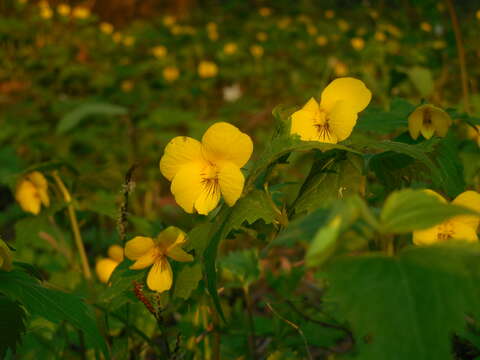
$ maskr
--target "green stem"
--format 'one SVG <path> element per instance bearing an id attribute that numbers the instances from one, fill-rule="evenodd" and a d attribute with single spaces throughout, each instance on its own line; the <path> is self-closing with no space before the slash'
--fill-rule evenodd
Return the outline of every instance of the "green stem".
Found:
<path id="1" fill-rule="evenodd" d="M 253 307 L 250 295 L 249 294 L 249 290 L 248 285 L 245 285 L 243 289 L 248 316 L 247 318 L 249 330 L 248 341 L 250 356 L 250 358 L 254 360 L 257 359 L 256 352 L 256 345 L 255 347 L 256 340 L 254 322 L 253 311 Z"/>

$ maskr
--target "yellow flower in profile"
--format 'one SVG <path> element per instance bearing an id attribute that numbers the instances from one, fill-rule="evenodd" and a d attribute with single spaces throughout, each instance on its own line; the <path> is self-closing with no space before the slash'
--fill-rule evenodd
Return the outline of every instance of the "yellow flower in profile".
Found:
<path id="1" fill-rule="evenodd" d="M 355 37 L 351 39 L 351 44 L 354 49 L 358 51 L 362 50 L 364 48 L 365 44 L 365 42 L 363 38 L 357 37 Z"/>
<path id="2" fill-rule="evenodd" d="M 261 42 L 265 42 L 268 38 L 268 35 L 264 32 L 260 32 L 256 34 L 256 39 Z"/>
<path id="3" fill-rule="evenodd" d="M 335 12 L 333 10 L 329 9 L 330 10 L 326 10 L 325 13 L 325 18 L 330 19 L 334 18 L 335 16 Z"/>
<path id="4" fill-rule="evenodd" d="M 177 203 L 188 213 L 198 212 L 200 214 L 206 215 L 216 207 L 222 195 L 228 206 L 233 206 L 241 195 L 244 184 L 244 177 L 240 169 L 248 162 L 253 150 L 253 144 L 251 138 L 229 123 L 219 122 L 211 126 L 204 134 L 201 142 L 189 137 L 182 136 L 176 137 L 169 142 L 160 161 L 160 172 L 171 182 L 171 191 Z"/>
<path id="5" fill-rule="evenodd" d="M 39 214 L 42 205 L 48 208 L 50 201 L 48 194 L 48 184 L 44 176 L 39 171 L 34 171 L 24 176 L 17 185 L 15 197 L 20 206 L 24 211 L 32 213 L 36 215 Z"/>
<path id="6" fill-rule="evenodd" d="M 326 36 L 322 35 L 321 35 L 317 37 L 316 40 L 317 45 L 321 46 L 325 46 L 328 42 L 328 38 Z"/>
<path id="7" fill-rule="evenodd" d="M 475 125 L 475 127 L 468 126 L 467 129 L 467 137 L 472 140 L 474 140 L 478 145 L 480 148 L 480 125 Z"/>
<path id="8" fill-rule="evenodd" d="M 108 283 L 111 275 L 117 266 L 123 261 L 124 257 L 124 251 L 122 247 L 118 245 L 111 245 L 108 250 L 108 258 L 103 258 L 99 259 L 96 263 L 96 267 L 95 268 L 97 276 L 102 283 Z"/>
<path id="9" fill-rule="evenodd" d="M 223 49 L 224 53 L 228 55 L 232 55 L 236 53 L 238 49 L 238 47 L 236 43 L 230 42 L 226 44 L 225 44 Z"/>
<path id="10" fill-rule="evenodd" d="M 193 257 L 182 249 L 186 241 L 186 237 L 185 233 L 176 227 L 170 226 L 164 230 L 154 239 L 147 237 L 138 236 L 127 242 L 125 248 L 125 255 L 128 259 L 136 261 L 129 269 L 138 270 L 152 266 L 147 276 L 147 285 L 152 291 L 163 292 L 168 290 L 172 287 L 173 277 L 172 269 L 168 260 L 168 257 L 176 261 L 183 262 L 188 262 L 193 261 Z"/>
<path id="11" fill-rule="evenodd" d="M 264 51 L 263 47 L 257 44 L 250 46 L 250 53 L 256 58 L 260 58 L 263 56 L 264 52 Z"/>
<path id="12" fill-rule="evenodd" d="M 273 11 L 269 8 L 267 7 L 263 7 L 259 9 L 259 14 L 264 17 L 270 16 L 272 12 Z"/>
<path id="13" fill-rule="evenodd" d="M 81 6 L 74 7 L 72 14 L 73 17 L 79 19 L 84 19 L 88 18 L 91 14 L 89 9 L 85 7 Z"/>
<path id="14" fill-rule="evenodd" d="M 421 30 L 425 31 L 426 32 L 431 32 L 432 30 L 432 25 L 427 22 L 422 22 L 420 25 Z"/>
<path id="15" fill-rule="evenodd" d="M 173 66 L 168 66 L 163 69 L 162 74 L 164 78 L 167 82 L 172 82 L 178 79 L 179 75 L 179 69 Z"/>
<path id="16" fill-rule="evenodd" d="M 461 215 L 449 219 L 431 228 L 423 230 L 418 230 L 413 232 L 413 243 L 417 245 L 428 245 L 453 239 L 454 240 L 464 240 L 470 242 L 478 241 L 477 229 L 480 221 L 480 216 L 470 215 Z M 452 204 L 465 207 L 475 211 L 480 212 L 480 194 L 475 191 L 465 191 L 456 197 L 452 202 Z M 441 195 L 431 190 L 425 190 L 430 194 L 437 197 L 440 201 L 445 203 L 446 201 Z"/>
<path id="17" fill-rule="evenodd" d="M 208 61 L 201 61 L 199 65 L 198 66 L 198 73 L 200 77 L 205 78 L 211 78 L 216 76 L 218 72 L 218 68 L 217 66 L 214 62 Z"/>
<path id="18" fill-rule="evenodd" d="M 325 143 L 336 143 L 344 140 L 349 137 L 357 121 L 358 113 L 365 109 L 371 99 L 371 92 L 362 81 L 348 77 L 335 79 L 322 91 L 320 104 L 312 97 L 303 108 L 292 114 L 291 119 L 291 134 L 296 134 L 300 136 L 301 140 L 308 141 L 317 141 Z"/>
<path id="19" fill-rule="evenodd" d="M 155 46 L 151 51 L 154 56 L 158 59 L 164 58 L 167 54 L 168 52 L 166 47 L 162 45 L 157 45 L 159 46 Z"/>
<path id="20" fill-rule="evenodd" d="M 113 33 L 114 29 L 113 25 L 107 22 L 101 22 L 99 27 L 100 27 L 101 32 L 102 32 L 108 35 Z"/>
<path id="21" fill-rule="evenodd" d="M 426 139 L 430 139 L 435 134 L 441 137 L 445 137 L 452 122 L 451 118 L 446 112 L 439 108 L 430 104 L 425 104 L 418 107 L 409 115 L 408 122 L 408 126 L 410 134 L 413 139 L 417 139 L 421 133 Z"/>
<path id="22" fill-rule="evenodd" d="M 62 3 L 63 4 L 59 4 L 56 9 L 57 9 L 57 13 L 62 16 L 69 16 L 70 12 L 71 12 L 71 8 L 68 4 Z"/>

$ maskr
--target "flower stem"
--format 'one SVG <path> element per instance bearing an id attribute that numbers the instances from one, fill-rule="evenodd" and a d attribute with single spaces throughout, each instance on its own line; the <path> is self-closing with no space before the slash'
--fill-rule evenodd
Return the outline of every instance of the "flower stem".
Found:
<path id="1" fill-rule="evenodd" d="M 83 241 L 81 235 L 76 215 L 75 210 L 72 203 L 72 198 L 68 190 L 63 182 L 59 176 L 57 171 L 53 171 L 52 175 L 63 196 L 65 201 L 67 204 L 67 209 L 70 222 L 76 246 L 79 253 L 84 276 L 88 281 L 92 277 L 87 258 Z"/>

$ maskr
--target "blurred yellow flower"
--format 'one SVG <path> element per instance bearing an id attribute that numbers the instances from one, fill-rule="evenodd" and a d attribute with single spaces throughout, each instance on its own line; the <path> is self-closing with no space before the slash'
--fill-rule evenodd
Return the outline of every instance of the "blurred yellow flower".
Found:
<path id="1" fill-rule="evenodd" d="M 71 11 L 71 7 L 67 4 L 64 3 L 60 4 L 59 4 L 56 9 L 57 9 L 57 13 L 62 16 L 69 16 Z"/>
<path id="2" fill-rule="evenodd" d="M 197 72 L 198 70 L 198 75 L 202 78 L 211 78 L 216 76 L 218 72 L 218 68 L 216 64 L 214 62 L 208 61 L 201 61 L 198 67 Z"/>
<path id="3" fill-rule="evenodd" d="M 315 26 L 311 25 L 309 25 L 308 27 L 307 25 L 307 30 L 308 34 L 312 36 L 317 34 L 318 32 L 317 28 Z"/>
<path id="4" fill-rule="evenodd" d="M 48 194 L 48 184 L 44 176 L 39 171 L 34 171 L 24 176 L 17 185 L 15 197 L 20 206 L 24 211 L 32 213 L 36 215 L 39 214 L 42 205 L 48 208 L 50 201 Z"/>
<path id="5" fill-rule="evenodd" d="M 122 41 L 123 37 L 123 35 L 119 32 L 115 32 L 112 37 L 113 41 L 116 43 L 120 43 Z"/>
<path id="6" fill-rule="evenodd" d="M 365 42 L 363 38 L 357 37 L 355 37 L 351 39 L 351 44 L 354 49 L 358 51 L 362 50 L 364 48 L 365 44 Z"/>
<path id="7" fill-rule="evenodd" d="M 213 22 L 209 22 L 206 26 L 207 30 L 207 34 L 209 38 L 211 41 L 215 41 L 218 40 L 219 37 L 217 29 L 217 24 Z"/>
<path id="8" fill-rule="evenodd" d="M 263 42 L 267 40 L 268 39 L 268 35 L 264 32 L 260 32 L 256 34 L 256 39 L 261 42 Z"/>
<path id="9" fill-rule="evenodd" d="M 72 15 L 74 18 L 81 19 L 85 19 L 89 17 L 91 15 L 90 10 L 91 9 L 82 6 L 78 6 L 73 8 Z"/>
<path id="10" fill-rule="evenodd" d="M 167 82 L 172 82 L 178 79 L 179 75 L 179 71 L 177 67 L 172 66 L 168 66 L 163 69 L 162 74 L 164 78 Z"/>
<path id="11" fill-rule="evenodd" d="M 333 67 L 333 68 L 335 75 L 340 77 L 345 75 L 348 74 L 348 66 L 344 63 L 338 60 L 334 62 Z"/>
<path id="12" fill-rule="evenodd" d="M 186 242 L 186 236 L 184 232 L 176 227 L 170 226 L 164 230 L 154 239 L 147 237 L 138 236 L 127 242 L 125 248 L 125 257 L 136 262 L 129 268 L 133 270 L 139 270 L 151 267 L 147 277 L 147 285 L 151 290 L 159 292 L 167 291 L 171 288 L 173 280 L 173 272 L 167 257 L 179 262 L 192 262 L 194 257 L 181 248 Z"/>
<path id="13" fill-rule="evenodd" d="M 478 145 L 480 148 L 480 125 L 475 125 L 475 127 L 469 126 L 467 126 L 467 137 L 470 139 L 475 141 Z"/>
<path id="14" fill-rule="evenodd" d="M 260 58 L 263 56 L 264 52 L 264 51 L 263 47 L 257 44 L 250 46 L 250 53 L 256 58 Z"/>
<path id="15" fill-rule="evenodd" d="M 189 137 L 182 136 L 176 137 L 169 142 L 160 161 L 160 172 L 171 182 L 171 191 L 177 203 L 188 213 L 198 212 L 200 214 L 206 215 L 216 207 L 222 195 L 228 206 L 233 206 L 241 195 L 244 184 L 244 177 L 240 169 L 248 162 L 253 150 L 253 144 L 251 138 L 229 123 L 219 122 L 211 126 L 204 134 L 201 142 Z"/>
<path id="16" fill-rule="evenodd" d="M 371 92 L 362 81 L 348 77 L 335 79 L 322 91 L 320 104 L 312 97 L 303 108 L 292 114 L 291 119 L 291 134 L 296 134 L 300 136 L 301 140 L 308 141 L 317 141 L 325 143 L 337 143 L 344 140 L 349 137 L 356 123 L 358 117 L 358 113 L 364 110 L 371 100 Z"/>
<path id="17" fill-rule="evenodd" d="M 461 215 L 449 219 L 429 229 L 414 231 L 413 234 L 413 243 L 417 245 L 429 245 L 450 240 L 462 240 L 470 242 L 478 241 L 477 229 L 480 221 L 480 216 L 470 215 Z M 480 212 L 480 194 L 475 191 L 465 191 L 456 197 L 452 202 L 452 204 L 465 207 L 475 211 Z M 426 190 L 426 192 L 438 198 L 441 202 L 445 203 L 446 201 L 441 195 L 431 190 Z"/>
<path id="18" fill-rule="evenodd" d="M 230 42 L 226 44 L 225 44 L 223 49 L 224 53 L 228 55 L 232 55 L 236 53 L 238 49 L 238 47 L 236 43 Z"/>
<path id="19" fill-rule="evenodd" d="M 107 22 L 101 22 L 99 27 L 100 27 L 101 32 L 102 32 L 108 35 L 113 33 L 114 29 L 113 25 Z"/>
<path id="20" fill-rule="evenodd" d="M 317 45 L 321 46 L 325 46 L 328 42 L 328 38 L 326 36 L 322 35 L 318 36 L 317 35 L 316 41 Z"/>
<path id="21" fill-rule="evenodd" d="M 124 45 L 128 47 L 133 46 L 135 42 L 135 37 L 131 36 L 132 35 L 128 35 L 124 37 L 122 42 L 123 42 Z"/>
<path id="22" fill-rule="evenodd" d="M 163 18 L 163 24 L 167 27 L 169 27 L 175 24 L 176 22 L 176 18 L 174 16 L 168 15 Z"/>
<path id="23" fill-rule="evenodd" d="M 350 26 L 348 22 L 343 19 L 339 19 L 337 23 L 338 26 L 341 31 L 344 32 L 348 31 L 350 28 Z"/>
<path id="24" fill-rule="evenodd" d="M 335 12 L 333 10 L 329 9 L 330 10 L 326 10 L 325 13 L 325 18 L 327 19 L 331 19 L 335 17 Z"/>
<path id="25" fill-rule="evenodd" d="M 384 32 L 380 31 L 376 31 L 374 35 L 375 40 L 380 41 L 378 42 L 382 42 L 386 41 L 386 36 Z"/>
<path id="26" fill-rule="evenodd" d="M 117 266 L 123 261 L 124 257 L 124 251 L 122 247 L 118 245 L 111 245 L 108 250 L 108 258 L 102 258 L 97 260 L 95 269 L 97 276 L 102 283 L 108 283 L 111 275 Z"/>
<path id="27" fill-rule="evenodd" d="M 425 104 L 416 108 L 408 117 L 408 125 L 410 134 L 413 139 L 417 139 L 421 133 L 426 139 L 430 139 L 435 134 L 441 137 L 445 137 L 452 122 L 450 116 L 443 110 L 431 104 Z"/>
<path id="28" fill-rule="evenodd" d="M 272 12 L 273 11 L 269 8 L 267 7 L 263 7 L 259 9 L 259 14 L 264 17 L 270 16 Z"/>
<path id="29" fill-rule="evenodd" d="M 40 7 L 40 16 L 45 19 L 49 19 L 52 18 L 53 14 L 53 13 L 52 9 L 48 6 L 44 6 Z"/>
<path id="30" fill-rule="evenodd" d="M 152 54 L 158 59 L 164 58 L 167 54 L 168 52 L 166 47 L 162 45 L 158 45 L 151 49 Z"/>
<path id="31" fill-rule="evenodd" d="M 129 92 L 133 89 L 134 85 L 134 83 L 130 80 L 123 80 L 121 84 L 121 88 L 123 92 Z"/>
<path id="32" fill-rule="evenodd" d="M 476 17 L 479 21 L 480 19 L 480 10 L 477 10 L 476 13 Z"/>
<path id="33" fill-rule="evenodd" d="M 423 31 L 427 32 L 431 32 L 432 30 L 432 25 L 427 22 L 421 22 L 420 27 Z"/>

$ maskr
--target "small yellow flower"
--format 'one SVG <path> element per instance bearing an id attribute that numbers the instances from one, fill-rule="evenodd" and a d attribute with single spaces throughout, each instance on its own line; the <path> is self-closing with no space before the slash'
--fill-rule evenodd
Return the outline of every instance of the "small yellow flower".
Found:
<path id="1" fill-rule="evenodd" d="M 154 56 L 158 59 L 164 58 L 167 54 L 167 52 L 168 52 L 166 47 L 162 45 L 158 45 L 158 46 L 153 47 L 151 51 Z"/>
<path id="2" fill-rule="evenodd" d="M 180 262 L 188 262 L 193 261 L 193 257 L 182 249 L 182 245 L 186 243 L 186 236 L 184 232 L 175 227 L 171 226 L 164 230 L 154 239 L 147 237 L 138 236 L 127 242 L 125 248 L 125 255 L 128 259 L 136 261 L 129 269 L 138 270 L 152 266 L 147 277 L 147 285 L 151 290 L 159 292 L 167 291 L 171 288 L 173 280 L 173 275 L 171 267 L 167 257 Z"/>
<path id="3" fill-rule="evenodd" d="M 330 10 L 326 10 L 325 13 L 325 18 L 327 19 L 331 19 L 335 17 L 335 12 L 333 10 L 329 9 Z"/>
<path id="4" fill-rule="evenodd" d="M 259 14 L 264 17 L 270 16 L 272 12 L 273 11 L 269 8 L 267 7 L 263 7 L 259 9 Z"/>
<path id="5" fill-rule="evenodd" d="M 328 38 L 326 36 L 322 35 L 321 35 L 316 38 L 316 43 L 320 46 L 325 46 L 328 42 Z"/>
<path id="6" fill-rule="evenodd" d="M 342 19 L 341 19 L 337 22 L 339 29 L 343 32 L 345 32 L 349 30 L 350 28 L 350 26 L 348 22 Z"/>
<path id="7" fill-rule="evenodd" d="M 100 23 L 100 28 L 101 32 L 102 32 L 108 35 L 113 33 L 114 29 L 113 25 L 107 22 L 104 22 Z"/>
<path id="8" fill-rule="evenodd" d="M 201 61 L 199 65 L 197 70 L 200 77 L 203 78 L 211 78 L 216 76 L 218 72 L 218 68 L 216 64 L 214 62 L 208 61 Z"/>
<path id="9" fill-rule="evenodd" d="M 408 119 L 408 125 L 410 134 L 413 139 L 417 139 L 420 133 L 427 139 L 429 139 L 435 134 L 441 137 L 445 137 L 452 122 L 451 118 L 446 112 L 439 108 L 430 104 L 424 104 L 415 109 L 410 115 Z"/>
<path id="10" fill-rule="evenodd" d="M 176 22 L 176 18 L 174 16 L 168 15 L 163 18 L 163 24 L 167 27 L 169 27 L 175 24 Z"/>
<path id="11" fill-rule="evenodd" d="M 118 245 L 111 245 L 108 250 L 108 258 L 103 258 L 99 259 L 96 263 L 96 267 L 95 268 L 97 276 L 102 283 L 108 283 L 111 275 L 117 266 L 123 261 L 124 257 L 124 251 L 122 247 Z"/>
<path id="12" fill-rule="evenodd" d="M 128 35 L 124 37 L 122 42 L 125 46 L 129 47 L 133 45 L 134 45 L 135 41 L 135 38 L 132 36 Z"/>
<path id="13" fill-rule="evenodd" d="M 413 243 L 417 245 L 429 245 L 440 242 L 446 241 L 451 239 L 456 240 L 464 240 L 470 242 L 478 241 L 477 230 L 480 220 L 480 216 L 470 215 L 461 215 L 449 219 L 429 229 L 414 231 L 413 234 Z M 473 191 L 465 191 L 456 197 L 452 202 L 452 204 L 465 207 L 475 211 L 480 212 L 480 193 Z M 437 197 L 442 203 L 447 201 L 439 194 L 431 190 L 425 190 L 429 193 Z"/>
<path id="14" fill-rule="evenodd" d="M 348 71 L 348 66 L 344 63 L 338 60 L 334 62 L 333 67 L 334 72 L 336 76 L 340 76 L 339 77 L 347 75 Z"/>
<path id="15" fill-rule="evenodd" d="M 363 38 L 357 37 L 355 37 L 351 39 L 351 44 L 354 49 L 358 51 L 362 50 L 364 48 L 365 44 L 365 42 Z"/>
<path id="16" fill-rule="evenodd" d="M 88 18 L 91 14 L 89 9 L 85 7 L 81 6 L 74 7 L 72 14 L 73 17 L 79 19 L 84 19 Z"/>
<path id="17" fill-rule="evenodd" d="M 228 55 L 232 55 L 236 53 L 238 49 L 238 47 L 236 43 L 231 42 L 226 44 L 225 44 L 223 49 L 224 53 Z"/>
<path id="18" fill-rule="evenodd" d="M 432 25 L 427 22 L 422 22 L 420 25 L 421 30 L 425 31 L 426 32 L 431 32 L 432 30 Z"/>
<path id="19" fill-rule="evenodd" d="M 256 58 L 260 58 L 263 56 L 264 52 L 264 50 L 262 46 L 255 44 L 250 47 L 250 53 Z"/>
<path id="20" fill-rule="evenodd" d="M 162 74 L 164 78 L 167 82 L 172 82 L 178 79 L 179 75 L 179 69 L 173 66 L 168 66 L 163 69 Z"/>
<path id="21" fill-rule="evenodd" d="M 69 16 L 70 12 L 71 12 L 71 8 L 68 4 L 62 3 L 57 6 L 57 13 L 62 16 Z"/>
<path id="22" fill-rule="evenodd" d="M 49 19 L 52 18 L 53 14 L 53 12 L 51 8 L 47 6 L 42 6 L 40 9 L 40 16 L 45 19 Z"/>
<path id="23" fill-rule="evenodd" d="M 477 20 L 480 20 L 480 10 L 477 10 L 476 12 L 476 16 Z"/>
<path id="24" fill-rule="evenodd" d="M 256 34 L 256 39 L 261 42 L 265 42 L 268 38 L 268 35 L 264 32 L 260 32 Z"/>
<path id="25" fill-rule="evenodd" d="M 308 27 L 307 25 L 307 31 L 309 35 L 313 36 L 317 34 L 318 33 L 318 29 L 313 25 L 309 25 Z"/>
<path id="26" fill-rule="evenodd" d="M 303 108 L 292 114 L 291 121 L 291 134 L 296 134 L 300 136 L 301 140 L 308 141 L 319 141 L 325 143 L 336 143 L 344 140 L 349 137 L 356 123 L 358 115 L 369 103 L 371 99 L 371 92 L 362 81 L 350 77 L 335 79 L 322 91 L 320 104 L 312 97 Z"/>
<path id="27" fill-rule="evenodd" d="M 467 137 L 470 139 L 475 141 L 478 145 L 480 148 L 480 125 L 475 125 L 475 127 L 474 128 L 470 126 L 467 127 Z"/>
<path id="28" fill-rule="evenodd" d="M 20 206 L 24 211 L 32 213 L 36 215 L 39 214 L 42 203 L 46 208 L 51 203 L 48 194 L 48 184 L 44 176 L 39 171 L 35 171 L 24 176 L 17 185 L 15 197 Z"/>
<path id="29" fill-rule="evenodd" d="M 0 270 L 9 271 L 12 269 L 12 263 L 13 257 L 10 249 L 5 242 L 1 239 L 0 240 Z"/>
<path id="30" fill-rule="evenodd" d="M 374 36 L 375 40 L 380 41 L 378 42 L 382 42 L 386 41 L 386 37 L 385 33 L 381 31 L 376 31 L 378 32 L 375 32 Z"/>
<path id="31" fill-rule="evenodd" d="M 240 169 L 248 162 L 253 150 L 253 144 L 251 138 L 232 125 L 224 122 L 219 122 L 211 126 L 204 134 L 201 142 L 189 137 L 182 136 L 173 138 L 166 147 L 160 162 L 161 173 L 171 182 L 171 191 L 177 203 L 188 213 L 198 212 L 200 214 L 206 215 L 216 207 L 222 194 L 228 206 L 233 206 L 241 195 L 244 184 L 244 177 Z"/>
<path id="32" fill-rule="evenodd" d="M 207 32 L 208 36 L 211 41 L 215 41 L 218 40 L 219 37 L 217 29 L 217 24 L 213 22 L 209 22 L 207 25 Z"/>

